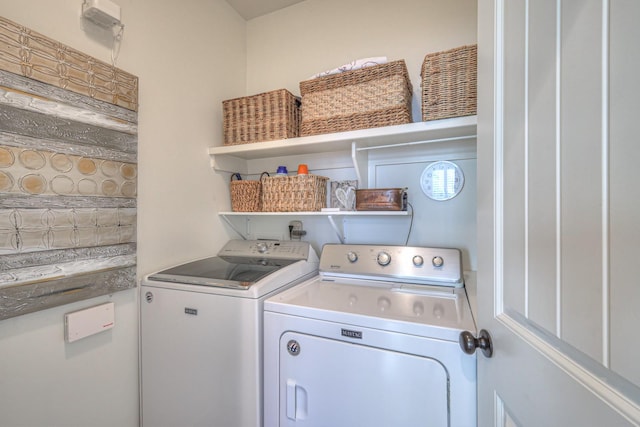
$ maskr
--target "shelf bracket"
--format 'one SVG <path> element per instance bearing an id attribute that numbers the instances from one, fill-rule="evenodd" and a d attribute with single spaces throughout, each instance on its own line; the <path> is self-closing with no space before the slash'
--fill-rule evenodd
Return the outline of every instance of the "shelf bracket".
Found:
<path id="1" fill-rule="evenodd" d="M 210 165 L 215 171 L 220 172 L 236 173 L 247 174 L 248 170 L 247 162 L 246 160 L 229 155 L 215 154 L 210 154 Z"/>
<path id="2" fill-rule="evenodd" d="M 363 189 L 368 188 L 368 151 L 358 150 L 357 142 L 353 141 L 351 145 L 351 157 L 355 171 L 358 182 L 358 188 Z"/>
<path id="3" fill-rule="evenodd" d="M 338 227 L 332 215 L 328 215 L 327 218 L 329 222 L 337 236 L 341 244 L 344 244 L 345 242 L 344 234 L 342 230 Z"/>
<path id="4" fill-rule="evenodd" d="M 226 215 L 220 215 L 226 224 L 236 233 L 244 240 L 247 240 L 247 237 L 242 234 L 235 226 Z"/>

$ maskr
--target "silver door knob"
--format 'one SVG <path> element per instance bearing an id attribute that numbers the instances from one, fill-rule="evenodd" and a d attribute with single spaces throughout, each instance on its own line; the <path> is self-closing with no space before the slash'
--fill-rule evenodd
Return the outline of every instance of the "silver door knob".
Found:
<path id="1" fill-rule="evenodd" d="M 482 329 L 476 339 L 470 331 L 464 331 L 460 333 L 459 342 L 462 351 L 470 355 L 474 354 L 476 348 L 480 348 L 483 352 L 484 356 L 488 358 L 492 357 L 493 352 L 492 341 L 489 332 L 483 329 Z"/>

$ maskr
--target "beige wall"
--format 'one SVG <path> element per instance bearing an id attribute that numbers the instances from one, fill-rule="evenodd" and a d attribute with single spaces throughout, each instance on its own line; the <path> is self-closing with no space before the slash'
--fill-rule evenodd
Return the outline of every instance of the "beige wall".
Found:
<path id="1" fill-rule="evenodd" d="M 228 205 L 223 178 L 215 175 L 209 165 L 207 148 L 221 139 L 221 101 L 245 91 L 245 22 L 223 1 L 113 0 L 121 6 L 125 31 L 117 66 L 140 78 L 138 213 L 138 247 L 139 275 L 188 259 L 211 254 L 229 238 L 215 215 L 219 203 Z M 138 425 L 138 375 L 137 302 L 136 289 L 0 322 L 0 424 L 8 426 L 86 426 L 125 427 Z M 81 0 L 0 0 L 0 15 L 106 62 L 111 63 L 111 35 L 80 19 Z M 69 344 L 63 341 L 63 313 L 112 300 L 116 305 L 116 324 L 115 329 Z"/>
<path id="2" fill-rule="evenodd" d="M 387 56 L 389 60 L 405 59 L 413 87 L 413 121 L 421 121 L 420 70 L 426 54 L 477 42 L 477 0 L 348 0 L 307 0 L 283 10 L 247 22 L 247 94 L 253 94 L 285 87 L 295 94 L 299 94 L 299 83 L 316 73 L 342 65 L 355 59 L 376 56 Z M 412 151 L 412 156 L 402 155 L 397 150 L 369 153 L 369 184 L 379 187 L 408 187 L 409 201 L 417 212 L 409 240 L 410 244 L 427 246 L 454 245 L 462 249 L 465 268 L 475 269 L 475 146 L 470 152 L 452 154 L 459 144 L 439 152 L 427 149 Z M 465 172 L 467 179 L 465 195 L 449 203 L 433 203 L 424 196 L 419 185 L 420 174 L 430 161 L 471 159 Z M 370 230 L 375 228 L 378 241 L 387 244 L 403 244 L 408 228 L 406 222 L 358 218 L 342 222 L 349 243 L 370 243 Z M 308 163 L 313 172 L 335 180 L 356 179 L 353 168 L 339 166 L 344 164 L 336 157 L 334 162 L 320 160 L 321 155 L 303 158 L 280 158 L 279 163 L 294 171 L 299 161 Z M 338 239 L 326 218 L 301 218 L 307 231 L 306 239 L 319 251 L 324 243 L 337 243 Z M 277 235 L 278 230 L 285 237 L 289 218 L 280 220 L 257 217 L 251 219 L 251 231 L 258 235 L 257 230 L 266 230 Z M 253 163 L 260 170 L 274 170 L 272 161 Z M 434 231 L 433 223 L 440 224 Z"/>
<path id="3" fill-rule="evenodd" d="M 420 70 L 425 54 L 476 42 L 476 0 L 348 0 L 308 0 L 278 12 L 249 21 L 247 27 L 247 92 L 251 94 L 285 87 L 295 94 L 299 94 L 299 82 L 319 72 L 339 66 L 355 59 L 378 56 L 386 56 L 391 60 L 405 59 L 414 89 L 413 105 L 414 121 L 421 121 L 419 108 Z"/>
<path id="4" fill-rule="evenodd" d="M 246 23 L 222 0 L 113 0 L 122 7 L 122 20 L 126 27 L 117 66 L 140 77 L 138 214 L 139 276 L 179 262 L 213 253 L 231 236 L 214 213 L 229 209 L 227 175 L 218 175 L 210 168 L 207 147 L 222 144 L 221 100 L 285 87 L 298 94 L 298 82 L 313 74 L 357 58 L 382 55 L 407 61 L 416 95 L 419 88 L 419 69 L 425 53 L 476 42 L 476 1 L 378 0 L 311 0 Z M 137 298 L 134 290 L 0 322 L 0 410 L 3 422 L 16 425 L 134 426 L 138 423 L 137 356 Z M 111 62 L 111 37 L 80 19 L 81 0 L 0 0 L 0 15 L 102 60 Z M 64 343 L 62 317 L 65 312 L 110 300 L 116 301 L 116 329 L 69 345 Z M 19 366 L 36 366 L 32 371 Z"/>

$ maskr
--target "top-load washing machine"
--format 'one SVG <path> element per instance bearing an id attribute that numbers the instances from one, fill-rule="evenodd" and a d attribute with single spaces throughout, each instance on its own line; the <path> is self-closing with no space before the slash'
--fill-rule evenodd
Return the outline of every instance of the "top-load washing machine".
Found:
<path id="1" fill-rule="evenodd" d="M 142 425 L 146 427 L 262 427 L 262 369 L 263 303 L 266 298 L 301 281 L 317 275 L 318 256 L 307 242 L 230 240 L 220 251 L 217 256 L 195 261 L 147 276 L 142 281 L 140 289 L 141 413 Z"/>
<path id="2" fill-rule="evenodd" d="M 475 333 L 476 327 L 465 290 L 460 251 L 455 249 L 394 246 L 355 245 L 324 245 L 320 259 L 319 275 L 266 300 L 264 308 L 264 374 L 265 427 L 301 426 L 326 427 L 356 426 L 377 427 L 429 426 L 434 427 L 472 427 L 476 425 L 476 357 L 463 352 L 459 345 L 459 334 L 465 330 Z"/>

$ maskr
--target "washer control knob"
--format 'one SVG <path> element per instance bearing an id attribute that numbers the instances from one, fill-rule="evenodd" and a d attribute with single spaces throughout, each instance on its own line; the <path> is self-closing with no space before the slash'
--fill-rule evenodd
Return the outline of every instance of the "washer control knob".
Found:
<path id="1" fill-rule="evenodd" d="M 412 260 L 414 265 L 415 266 L 419 267 L 423 265 L 424 264 L 424 260 L 422 256 L 418 255 L 415 255 Z"/>
<path id="2" fill-rule="evenodd" d="M 377 254 L 377 263 L 382 266 L 386 266 L 390 264 L 391 260 L 391 255 L 388 253 L 383 251 Z"/>
<path id="3" fill-rule="evenodd" d="M 352 251 L 349 251 L 347 254 L 347 258 L 349 262 L 354 263 L 358 260 L 358 254 Z"/>
<path id="4" fill-rule="evenodd" d="M 267 252 L 268 248 L 268 247 L 267 243 L 263 242 L 258 242 L 256 245 L 258 252 L 263 253 Z"/>
<path id="5" fill-rule="evenodd" d="M 442 267 L 444 263 L 444 259 L 440 256 L 434 256 L 432 260 L 432 265 L 435 267 Z"/>

